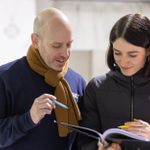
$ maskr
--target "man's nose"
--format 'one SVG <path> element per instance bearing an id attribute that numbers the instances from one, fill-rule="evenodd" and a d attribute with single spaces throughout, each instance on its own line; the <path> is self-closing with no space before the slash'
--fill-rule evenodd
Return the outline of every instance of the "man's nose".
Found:
<path id="1" fill-rule="evenodd" d="M 66 57 L 68 57 L 70 54 L 70 48 L 64 47 L 61 52 L 61 56 Z"/>

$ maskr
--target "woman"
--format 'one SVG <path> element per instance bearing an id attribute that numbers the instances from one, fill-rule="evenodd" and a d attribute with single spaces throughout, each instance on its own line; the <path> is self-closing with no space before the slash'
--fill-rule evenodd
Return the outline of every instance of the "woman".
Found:
<path id="1" fill-rule="evenodd" d="M 129 126 L 126 130 L 145 137 L 146 139 L 150 140 L 150 77 L 150 20 L 146 17 L 139 14 L 130 14 L 123 17 L 116 22 L 112 29 L 110 33 L 109 46 L 107 56 L 107 63 L 110 70 L 106 75 L 93 78 L 89 83 L 86 90 L 82 106 L 82 119 L 81 125 L 97 130 L 102 133 L 107 129 L 110 128 L 116 127 L 120 125 L 125 124 Z M 150 142 L 132 142 L 128 141 L 120 144 L 112 143 L 106 150 L 145 150 L 150 149 Z M 77 141 L 78 149 L 81 150 L 104 150 L 103 146 L 97 146 L 97 141 L 91 139 L 80 134 Z"/>

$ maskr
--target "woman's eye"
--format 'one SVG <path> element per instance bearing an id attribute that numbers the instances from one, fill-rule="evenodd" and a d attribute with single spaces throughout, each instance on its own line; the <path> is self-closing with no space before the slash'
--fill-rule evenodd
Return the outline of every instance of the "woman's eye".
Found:
<path id="1" fill-rule="evenodd" d="M 131 56 L 131 54 L 128 56 L 132 57 L 136 57 L 138 55 L 133 54 L 135 55 L 132 54 Z"/>
<path id="2" fill-rule="evenodd" d="M 115 55 L 120 55 L 122 53 L 114 52 Z"/>

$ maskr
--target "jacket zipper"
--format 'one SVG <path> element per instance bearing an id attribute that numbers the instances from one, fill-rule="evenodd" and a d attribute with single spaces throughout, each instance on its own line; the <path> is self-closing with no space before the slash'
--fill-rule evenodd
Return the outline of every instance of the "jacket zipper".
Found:
<path id="1" fill-rule="evenodd" d="M 131 96 L 131 100 L 130 111 L 130 116 L 131 122 L 134 118 L 134 86 L 133 77 L 131 77 L 130 80 Z"/>

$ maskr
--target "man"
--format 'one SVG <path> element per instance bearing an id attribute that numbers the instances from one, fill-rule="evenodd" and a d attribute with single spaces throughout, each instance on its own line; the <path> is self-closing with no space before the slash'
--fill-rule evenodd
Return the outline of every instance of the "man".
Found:
<path id="1" fill-rule="evenodd" d="M 71 28 L 67 17 L 59 10 L 55 8 L 49 8 L 40 12 L 34 20 L 34 31 L 31 36 L 32 44 L 28 49 L 27 56 L 4 65 L 0 67 L 0 91 L 1 95 L 0 98 L 0 149 L 5 150 L 55 150 L 65 150 L 70 149 L 73 137 L 74 136 L 69 136 L 70 131 L 68 129 L 54 123 L 54 120 L 61 121 L 74 124 L 78 124 L 78 122 L 81 118 L 78 106 L 76 102 L 83 93 L 85 86 L 85 80 L 80 75 L 76 73 L 68 67 L 68 60 L 70 56 L 71 45 L 73 41 Z M 68 109 L 61 107 L 53 102 L 54 99 L 68 106 Z"/>

